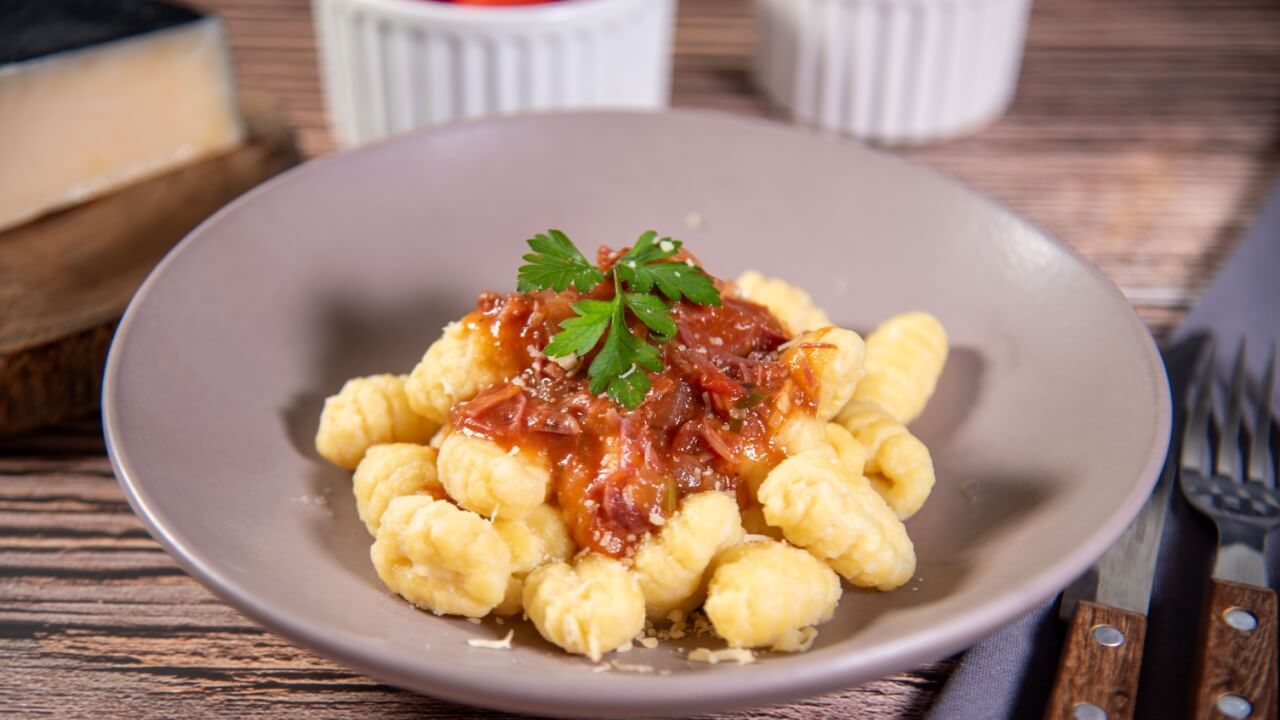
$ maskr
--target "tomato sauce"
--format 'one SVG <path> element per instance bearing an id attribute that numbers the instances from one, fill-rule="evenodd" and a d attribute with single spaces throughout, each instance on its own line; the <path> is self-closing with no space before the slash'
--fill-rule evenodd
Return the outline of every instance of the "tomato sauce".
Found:
<path id="1" fill-rule="evenodd" d="M 780 392 L 788 392 L 786 406 L 812 406 L 803 382 L 787 382 L 792 371 L 779 360 L 779 348 L 789 339 L 780 322 L 763 306 L 723 293 L 721 307 L 676 302 L 672 314 L 678 329 L 675 338 L 660 346 L 664 370 L 648 374 L 652 387 L 642 404 L 630 411 L 604 395 L 591 394 L 586 371 L 595 352 L 573 363 L 541 354 L 563 320 L 573 316 L 572 304 L 583 297 L 607 300 L 614 294 L 611 281 L 588 292 L 483 294 L 467 321 L 485 323 L 500 347 L 522 369 L 510 382 L 495 386 L 452 408 L 454 428 L 493 440 L 506 449 L 532 450 L 544 455 L 552 469 L 553 484 L 550 501 L 560 505 L 575 541 L 582 547 L 613 557 L 628 555 L 645 534 L 662 525 L 686 495 L 711 490 L 734 492 L 744 507 L 751 497 L 745 478 L 755 469 L 772 467 L 782 457 L 771 441 L 771 416 Z M 631 331 L 645 337 L 647 328 L 635 321 Z M 601 251 L 602 260 L 617 254 Z"/>

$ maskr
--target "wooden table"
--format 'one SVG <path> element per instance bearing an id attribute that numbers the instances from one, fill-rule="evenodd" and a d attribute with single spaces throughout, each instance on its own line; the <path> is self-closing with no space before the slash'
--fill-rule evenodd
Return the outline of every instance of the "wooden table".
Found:
<path id="1" fill-rule="evenodd" d="M 1122 288 L 1158 336 L 1172 326 L 1191 304 L 1256 210 L 1280 164 L 1280 4 L 1268 0 L 1036 0 L 1018 98 L 1007 117 L 972 138 L 902 153 L 963 178 L 1076 247 Z M 124 501 L 106 460 L 98 420 L 91 418 L 0 443 L 0 711 L 0 715 L 79 717 L 395 717 L 498 716 L 395 690 L 299 648 L 267 632 L 225 605 L 184 574 L 147 534 Z M 204 0 L 228 23 L 244 91 L 275 99 L 298 129 L 305 153 L 329 153 L 307 0 Z M 776 115 L 754 91 L 749 73 L 752 32 L 746 0 L 680 0 L 673 104 L 768 116 Z M 919 718 L 953 666 L 944 661 L 802 703 L 759 711 L 770 717 Z"/>

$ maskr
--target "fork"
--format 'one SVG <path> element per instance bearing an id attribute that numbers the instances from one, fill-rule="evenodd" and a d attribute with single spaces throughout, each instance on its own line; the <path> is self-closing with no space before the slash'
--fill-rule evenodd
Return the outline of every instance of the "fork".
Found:
<path id="1" fill-rule="evenodd" d="M 1225 419 L 1214 443 L 1213 381 L 1214 351 L 1211 340 L 1194 378 L 1194 399 L 1184 430 L 1178 483 L 1189 504 L 1214 521 L 1218 532 L 1218 549 L 1201 626 L 1194 693 L 1194 718 L 1277 718 L 1277 597 L 1268 587 L 1263 553 L 1267 532 L 1280 524 L 1280 494 L 1277 490 L 1276 461 L 1271 449 L 1272 401 L 1276 379 L 1276 346 L 1272 344 L 1252 427 L 1246 427 L 1250 450 L 1246 461 L 1241 455 L 1241 429 L 1246 423 L 1246 353 L 1243 339 L 1235 356 Z"/>

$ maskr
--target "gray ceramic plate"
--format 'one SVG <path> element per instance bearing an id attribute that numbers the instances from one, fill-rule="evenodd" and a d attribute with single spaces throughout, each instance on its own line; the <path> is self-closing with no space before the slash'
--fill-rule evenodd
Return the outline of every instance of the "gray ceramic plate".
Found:
<path id="1" fill-rule="evenodd" d="M 136 511 L 188 572 L 249 616 L 301 644 L 391 684 L 462 702 L 547 714 L 681 713 L 776 702 L 844 687 L 952 654 L 1049 597 L 1084 569 L 1122 530 L 1152 486 L 1166 446 L 1170 409 L 1163 369 L 1150 337 L 1119 292 L 1062 244 L 955 182 L 884 154 L 780 126 L 700 113 L 564 115 L 480 122 L 420 134 L 310 163 L 249 194 L 192 233 L 147 280 L 119 328 L 105 375 L 104 416 L 113 463 Z M 940 316 L 955 346 L 935 399 L 915 427 L 932 449 L 939 480 L 930 502 L 908 525 L 919 555 L 919 579 L 891 594 L 849 590 L 811 652 L 739 666 L 689 664 L 671 647 L 633 651 L 620 659 L 657 668 L 656 673 L 592 672 L 591 662 L 562 654 L 521 622 L 511 652 L 471 648 L 466 639 L 499 637 L 507 628 L 435 617 L 414 610 L 382 588 L 367 558 L 370 539 L 356 516 L 347 474 L 319 463 L 311 444 L 322 399 L 352 375 L 408 370 L 448 320 L 468 311 L 480 289 L 512 289 L 524 238 L 553 225 L 586 246 L 626 244 L 647 227 L 679 235 L 719 275 L 756 268 L 806 286 L 838 323 L 860 330 L 895 312 L 922 307 Z M 685 227 L 691 212 L 702 217 L 700 229 Z"/>

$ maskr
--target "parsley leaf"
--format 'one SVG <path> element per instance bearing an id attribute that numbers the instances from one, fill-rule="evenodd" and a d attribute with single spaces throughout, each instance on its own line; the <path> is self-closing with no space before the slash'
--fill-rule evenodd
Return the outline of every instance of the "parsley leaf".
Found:
<path id="1" fill-rule="evenodd" d="M 722 300 L 709 275 L 691 262 L 669 262 L 683 244 L 650 231 L 641 235 L 632 248 L 605 272 L 593 266 L 561 231 L 551 230 L 527 241 L 534 252 L 523 256 L 526 263 L 518 269 L 518 292 L 551 289 L 562 293 L 571 285 L 584 294 L 611 277 L 615 293 L 610 300 L 581 299 L 572 306 L 575 315 L 563 321 L 544 351 L 550 357 L 585 356 L 603 342 L 588 368 L 591 393 L 606 393 L 617 402 L 631 410 L 641 404 L 652 385 L 644 371 L 659 372 L 664 368 L 657 345 L 670 341 L 678 330 L 665 296 L 672 303 L 682 301 L 719 306 Z M 647 338 L 633 332 L 627 322 L 628 311 L 650 331 Z"/>
<path id="2" fill-rule="evenodd" d="M 665 238 L 655 241 L 656 233 L 650 230 L 641 236 L 631 250 L 618 261 L 614 268 L 623 281 L 632 289 L 640 293 L 651 293 L 655 285 L 662 294 L 673 302 L 686 298 L 698 304 L 719 306 L 721 302 L 719 294 L 709 276 L 699 267 L 689 262 L 659 262 L 674 256 L 682 245 L 681 241 Z"/>
<path id="3" fill-rule="evenodd" d="M 553 357 L 563 357 L 573 354 L 580 356 L 586 355 L 597 343 L 610 323 L 614 306 L 613 302 L 584 299 L 571 306 L 577 315 L 561 322 L 561 331 L 555 335 L 545 348 L 544 353 Z"/>
<path id="4" fill-rule="evenodd" d="M 603 273 L 589 262 L 563 232 L 553 229 L 544 234 L 539 234 L 527 241 L 533 252 L 522 256 L 526 263 L 518 268 L 517 292 L 523 292 L 550 289 L 563 293 L 571 284 L 581 292 L 587 292 L 604 280 Z"/>
<path id="5" fill-rule="evenodd" d="M 630 409 L 637 407 L 644 399 L 651 387 L 650 382 L 644 372 L 633 365 L 629 370 L 611 381 L 608 387 L 608 395 L 620 404 Z"/>
<path id="6" fill-rule="evenodd" d="M 674 256 L 682 245 L 681 241 L 666 237 L 658 241 L 656 231 L 645 231 L 625 255 L 619 259 L 619 263 L 629 267 L 633 264 L 640 265 L 668 258 Z"/>
<path id="7" fill-rule="evenodd" d="M 671 316 L 671 308 L 659 298 L 653 295 L 633 293 L 625 293 L 623 296 L 626 307 L 657 335 L 658 342 L 663 343 L 676 335 L 677 327 Z"/>
<path id="8" fill-rule="evenodd" d="M 619 270 L 628 285 L 642 293 L 649 293 L 656 286 L 662 294 L 675 303 L 684 297 L 697 304 L 721 306 L 720 296 L 712 281 L 700 268 L 682 263 L 656 263 L 649 265 L 639 266 L 626 272 Z"/>
<path id="9" fill-rule="evenodd" d="M 657 372 L 663 369 L 657 348 L 648 344 L 631 332 L 625 321 L 623 294 L 619 291 L 610 303 L 611 307 L 608 334 L 600 351 L 592 362 L 588 372 L 591 392 L 599 394 L 607 389 L 611 397 L 629 409 L 639 405 L 651 385 L 641 368 Z"/>

